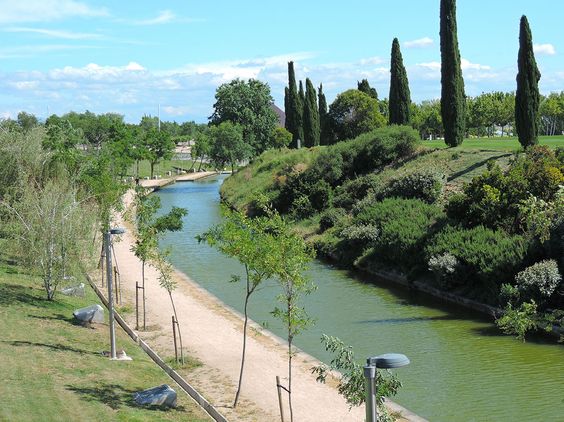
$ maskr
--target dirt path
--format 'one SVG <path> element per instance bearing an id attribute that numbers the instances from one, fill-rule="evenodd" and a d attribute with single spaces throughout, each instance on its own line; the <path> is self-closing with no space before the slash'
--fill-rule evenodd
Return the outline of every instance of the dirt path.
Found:
<path id="1" fill-rule="evenodd" d="M 190 372 L 185 378 L 215 405 L 230 421 L 273 421 L 280 420 L 275 376 L 280 376 L 282 384 L 286 384 L 287 362 L 286 345 L 257 324 L 252 325 L 247 347 L 247 354 L 241 401 L 235 410 L 231 408 L 239 372 L 242 337 L 242 317 L 177 270 L 174 276 L 179 285 L 173 293 L 185 348 L 188 354 L 202 362 L 202 366 Z M 293 377 L 293 404 L 295 421 L 364 421 L 364 407 L 349 409 L 344 399 L 339 395 L 334 386 L 319 384 L 309 369 L 320 362 L 305 353 L 300 353 L 294 358 Z M 146 265 L 147 330 L 139 334 L 164 356 L 173 356 L 171 325 L 172 309 L 168 293 L 158 285 L 157 272 L 152 266 Z M 134 306 L 135 282 L 141 282 L 141 263 L 130 250 L 134 240 L 131 225 L 120 216 L 115 221 L 116 225 L 125 225 L 129 229 L 114 246 L 120 273 L 123 292 L 123 300 Z M 135 312 L 125 315 L 131 327 L 135 327 Z M 131 204 L 132 196 L 131 190 L 125 197 L 126 208 Z M 288 419 L 287 401 L 284 397 L 286 421 Z"/>

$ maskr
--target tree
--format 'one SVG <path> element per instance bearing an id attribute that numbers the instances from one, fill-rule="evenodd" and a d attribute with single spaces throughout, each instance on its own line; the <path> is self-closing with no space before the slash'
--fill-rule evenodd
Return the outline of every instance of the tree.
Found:
<path id="1" fill-rule="evenodd" d="M 445 143 L 451 147 L 459 145 L 462 143 L 465 133 L 465 118 L 466 111 L 464 85 L 461 68 L 460 54 L 458 46 L 456 14 L 456 0 L 441 0 L 440 7 L 440 32 L 441 54 L 441 112 L 444 130 Z"/>
<path id="2" fill-rule="evenodd" d="M 200 163 L 198 169 L 200 171 L 205 158 L 210 156 L 211 150 L 211 141 L 210 137 L 209 128 L 205 129 L 207 130 L 202 131 L 196 135 L 194 144 L 191 149 L 191 156 L 194 161 L 200 159 Z"/>
<path id="3" fill-rule="evenodd" d="M 304 108 L 304 143 L 306 147 L 318 146 L 320 142 L 320 119 L 317 101 L 316 91 L 309 78 L 306 78 L 306 96 Z"/>
<path id="4" fill-rule="evenodd" d="M 551 136 L 560 133 L 564 130 L 564 91 L 559 93 L 554 92 L 549 94 L 547 97 L 542 97 L 539 110 L 542 126 L 541 126 L 543 134 Z"/>
<path id="5" fill-rule="evenodd" d="M 533 48 L 531 31 L 526 16 L 522 15 L 520 22 L 519 48 L 518 59 L 517 90 L 515 100 L 515 124 L 520 144 L 525 148 L 538 142 L 539 120 L 539 106 L 540 98 L 538 85 L 541 75 L 536 63 Z"/>
<path id="6" fill-rule="evenodd" d="M 410 114 L 411 99 L 407 75 L 403 62 L 398 39 L 394 38 L 392 45 L 391 56 L 391 76 L 389 98 L 389 124 L 408 125 L 411 117 Z"/>
<path id="7" fill-rule="evenodd" d="M 276 127 L 273 132 L 272 136 L 273 140 L 273 147 L 278 148 L 284 148 L 289 146 L 292 141 L 292 135 L 289 131 L 284 128 L 280 127 Z"/>
<path id="8" fill-rule="evenodd" d="M 247 82 L 236 79 L 228 83 L 222 85 L 217 89 L 215 97 L 214 111 L 209 121 L 215 126 L 228 121 L 241 127 L 244 142 L 250 146 L 251 156 L 255 156 L 272 147 L 271 132 L 277 126 L 278 118 L 272 107 L 273 101 L 268 84 L 251 78 Z"/>
<path id="9" fill-rule="evenodd" d="M 158 196 L 151 195 L 146 189 L 139 186 L 136 189 L 136 194 L 134 202 L 135 210 L 135 219 L 137 231 L 137 235 L 135 243 L 130 250 L 141 260 L 141 267 L 143 294 L 143 329 L 146 329 L 146 314 L 145 309 L 146 298 L 145 275 L 145 266 L 147 261 L 157 257 L 157 251 L 159 238 L 164 232 L 171 231 L 178 231 L 182 229 L 183 223 L 182 218 L 187 215 L 187 210 L 183 208 L 173 206 L 170 212 L 157 218 L 157 213 L 161 206 L 161 202 Z"/>
<path id="10" fill-rule="evenodd" d="M 428 139 L 434 137 L 439 137 L 442 133 L 443 127 L 440 109 L 441 105 L 439 100 L 434 100 L 432 101 L 424 101 L 415 108 L 415 112 L 413 116 L 412 123 L 419 132 L 421 139 Z"/>
<path id="11" fill-rule="evenodd" d="M 286 129 L 292 133 L 292 141 L 291 148 L 297 148 L 297 139 L 304 140 L 303 131 L 303 118 L 302 111 L 303 109 L 298 92 L 295 76 L 294 65 L 291 60 L 288 64 L 288 76 L 289 80 L 288 89 L 288 106 L 285 111 L 286 115 Z"/>
<path id="12" fill-rule="evenodd" d="M 39 124 L 37 117 L 35 115 L 28 113 L 24 111 L 20 111 L 17 116 L 17 123 L 24 132 L 28 132 L 33 128 L 38 126 Z"/>
<path id="13" fill-rule="evenodd" d="M 352 89 L 339 94 L 331 105 L 328 114 L 332 131 L 335 136 L 337 141 L 348 139 L 352 139 L 363 133 L 368 132 L 379 127 L 385 126 L 385 120 L 378 110 L 378 101 L 366 94 L 358 90 Z"/>
<path id="14" fill-rule="evenodd" d="M 224 221 L 211 229 L 199 238 L 217 249 L 225 255 L 238 259 L 243 266 L 245 271 L 244 281 L 245 285 L 244 310 L 243 341 L 238 386 L 234 401 L 233 408 L 237 406 L 238 401 L 242 386 L 246 352 L 248 320 L 248 307 L 251 296 L 263 282 L 272 276 L 277 265 L 278 257 L 278 241 L 271 228 L 270 217 L 258 217 L 252 220 L 239 212 L 231 212 L 226 209 Z M 231 281 L 238 282 L 241 277 L 233 275 Z"/>
<path id="15" fill-rule="evenodd" d="M 211 144 L 210 149 L 210 158 L 217 168 L 222 169 L 229 163 L 233 172 L 237 163 L 243 160 L 250 158 L 252 154 L 250 146 L 244 142 L 242 127 L 229 121 L 225 121 L 216 126 L 212 126 L 210 129 Z"/>
<path id="16" fill-rule="evenodd" d="M 313 322 L 299 303 L 301 297 L 312 292 L 314 287 L 304 275 L 310 261 L 314 256 L 314 252 L 301 237 L 291 232 L 286 223 L 278 213 L 270 211 L 269 216 L 270 231 L 275 234 L 276 244 L 275 268 L 272 275 L 278 282 L 283 292 L 277 298 L 283 307 L 276 307 L 272 314 L 283 322 L 286 328 L 288 348 L 288 383 L 290 419 L 293 422 L 292 395 L 292 359 L 295 353 L 293 349 L 293 340 L 297 335 Z"/>
<path id="17" fill-rule="evenodd" d="M 161 131 L 154 127 L 149 127 L 144 133 L 144 146 L 147 152 L 146 156 L 150 163 L 150 174 L 152 179 L 154 172 L 154 166 L 162 160 L 166 160 L 171 158 L 174 152 L 175 144 L 168 133 Z"/>
<path id="18" fill-rule="evenodd" d="M 330 138 L 330 134 L 328 120 L 328 116 L 327 103 L 325 95 L 323 92 L 323 87 L 321 83 L 318 90 L 319 122 L 320 120 L 320 144 L 325 145 L 327 144 Z"/>
<path id="19" fill-rule="evenodd" d="M 362 92 L 366 94 L 372 98 L 376 100 L 378 100 L 378 96 L 377 92 L 375 88 L 371 87 L 367 79 L 363 79 L 363 80 L 359 82 L 357 80 L 357 89 Z"/>

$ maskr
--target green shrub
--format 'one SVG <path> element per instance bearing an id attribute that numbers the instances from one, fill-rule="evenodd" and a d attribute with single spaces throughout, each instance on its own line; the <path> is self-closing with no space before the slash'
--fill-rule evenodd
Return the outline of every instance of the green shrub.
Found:
<path id="1" fill-rule="evenodd" d="M 410 199 L 419 199 L 428 203 L 434 203 L 441 195 L 444 183 L 444 175 L 426 171 L 409 174 L 397 179 L 392 180 L 382 193 L 386 197 L 400 197 Z"/>
<path id="2" fill-rule="evenodd" d="M 450 253 L 458 260 L 459 266 L 454 279 L 459 286 L 466 285 L 471 287 L 475 292 L 484 289 L 481 293 L 485 295 L 480 298 L 494 304 L 502 283 L 511 281 L 527 252 L 527 244 L 522 236 L 510 235 L 501 230 L 494 230 L 481 226 L 468 229 L 459 227 L 447 226 L 430 240 L 425 249 L 427 260 L 434 256 Z"/>
<path id="3" fill-rule="evenodd" d="M 290 210 L 292 214 L 295 218 L 302 219 L 310 217 L 313 214 L 314 210 L 310 201 L 308 197 L 304 195 L 301 195 L 295 198 L 293 202 Z"/>
<path id="4" fill-rule="evenodd" d="M 379 236 L 375 244 L 375 257 L 387 263 L 399 266 L 410 271 L 414 266 L 423 265 L 421 250 L 427 237 L 434 231 L 436 226 L 442 221 L 443 213 L 438 207 L 427 204 L 422 201 L 414 199 L 389 198 L 379 202 L 374 203 L 360 210 L 354 218 L 354 225 L 375 225 L 379 232 Z"/>
<path id="5" fill-rule="evenodd" d="M 533 298 L 540 304 L 553 294 L 562 280 L 556 261 L 552 260 L 545 260 L 528 267 L 516 275 L 515 280 L 517 286 L 520 292 L 522 297 L 526 300 Z"/>
<path id="6" fill-rule="evenodd" d="M 330 228 L 334 227 L 339 221 L 341 219 L 346 215 L 346 211 L 341 208 L 330 208 L 323 213 L 320 218 L 319 227 L 320 225 L 320 231 L 323 232 Z"/>
<path id="7" fill-rule="evenodd" d="M 441 255 L 432 256 L 428 262 L 428 268 L 435 274 L 437 281 L 441 287 L 447 288 L 451 287 L 451 283 L 452 283 L 459 263 L 456 257 L 447 252 Z"/>
<path id="8" fill-rule="evenodd" d="M 309 199 L 312 206 L 316 211 L 320 211 L 326 208 L 330 205 L 332 196 L 332 189 L 330 185 L 324 180 L 320 180 L 313 184 L 312 183 L 309 194 Z"/>
<path id="9" fill-rule="evenodd" d="M 335 207 L 343 208 L 349 210 L 359 201 L 366 197 L 367 194 L 372 193 L 380 193 L 383 189 L 383 184 L 377 174 L 367 174 L 354 179 L 348 180 L 342 185 L 335 189 L 332 204 Z"/>
<path id="10" fill-rule="evenodd" d="M 496 324 L 505 334 L 514 335 L 524 342 L 526 333 L 536 328 L 537 326 L 537 306 L 535 301 L 522 303 L 518 308 L 513 308 L 512 304 L 507 305 L 502 316 L 496 320 Z"/>

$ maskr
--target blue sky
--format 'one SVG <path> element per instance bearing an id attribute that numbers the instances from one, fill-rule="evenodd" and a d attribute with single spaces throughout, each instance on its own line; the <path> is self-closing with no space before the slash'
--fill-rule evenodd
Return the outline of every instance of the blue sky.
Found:
<path id="1" fill-rule="evenodd" d="M 69 111 L 118 112 L 125 116 L 126 121 L 136 123 L 145 114 L 156 115 L 160 103 L 162 120 L 206 122 L 212 111 L 216 87 L 235 78 L 257 78 L 269 84 L 276 103 L 283 107 L 283 94 L 287 79 L 287 61 L 294 60 L 298 79 L 309 77 L 317 87 L 322 82 L 329 104 L 339 92 L 355 87 L 357 81 L 366 77 L 382 98 L 388 97 L 390 48 L 394 36 L 399 39 L 414 101 L 438 98 L 440 91 L 439 0 L 258 1 L 252 0 L 176 1 L 0 0 L 0 117 L 15 117 L 21 109 L 43 118 L 52 113 L 62 114 Z M 540 88 L 542 93 L 564 90 L 564 36 L 561 30 L 564 8 L 563 0 L 457 0 L 458 32 L 467 96 L 495 90 L 514 91 L 518 45 L 519 19 L 525 13 L 531 26 L 537 61 L 542 74 Z"/>

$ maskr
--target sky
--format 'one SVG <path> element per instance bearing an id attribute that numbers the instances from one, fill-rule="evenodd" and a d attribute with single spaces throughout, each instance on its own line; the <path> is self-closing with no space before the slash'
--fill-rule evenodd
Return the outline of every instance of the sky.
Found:
<path id="1" fill-rule="evenodd" d="M 399 38 L 413 102 L 440 98 L 439 0 L 323 0 L 240 0 L 116 1 L 72 0 L 0 0 L 0 118 L 15 118 L 20 110 L 32 113 L 42 119 L 53 113 L 61 115 L 70 111 L 114 112 L 122 114 L 127 122 L 137 123 L 143 115 L 160 115 L 163 120 L 206 122 L 213 110 L 216 87 L 235 78 L 255 78 L 269 84 L 275 103 L 283 108 L 284 88 L 287 84 L 287 61 L 294 60 L 297 79 L 310 78 L 316 87 L 322 82 L 329 104 L 339 92 L 356 87 L 356 82 L 366 78 L 382 98 L 388 97 L 390 51 L 393 38 Z M 539 86 L 542 94 L 564 90 L 564 33 L 561 29 L 564 15 L 564 0 L 457 0 L 458 38 L 467 95 L 476 96 L 483 92 L 516 90 L 519 18 L 526 14 L 532 31 L 536 58 L 542 76 Z"/>

